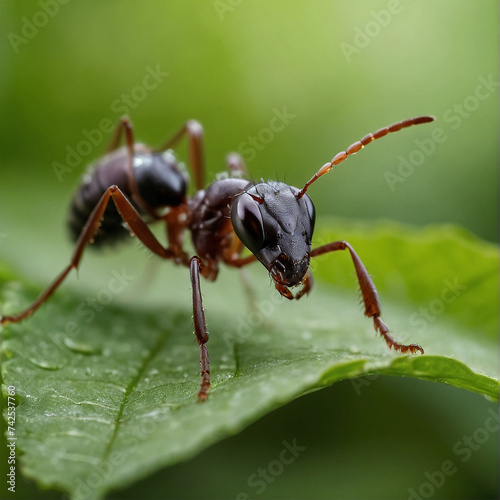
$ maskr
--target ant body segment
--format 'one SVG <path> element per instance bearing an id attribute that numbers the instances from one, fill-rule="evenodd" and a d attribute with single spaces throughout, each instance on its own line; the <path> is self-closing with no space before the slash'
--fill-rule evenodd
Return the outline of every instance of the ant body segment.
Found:
<path id="1" fill-rule="evenodd" d="M 85 176 L 73 199 L 68 222 L 76 243 L 70 263 L 28 308 L 16 315 L 1 317 L 0 324 L 19 322 L 34 313 L 56 290 L 73 268 L 77 269 L 85 247 L 88 243 L 107 244 L 127 234 L 126 226 L 149 250 L 160 257 L 189 268 L 192 290 L 194 332 L 200 347 L 201 383 L 198 400 L 207 400 L 210 385 L 209 357 L 207 349 L 208 333 L 202 302 L 200 275 L 211 281 L 215 281 L 221 263 L 238 268 L 259 260 L 268 271 L 277 291 L 289 300 L 298 299 L 311 291 L 310 259 L 333 251 L 348 250 L 354 265 L 362 295 L 366 316 L 373 319 L 374 327 L 386 341 L 388 347 L 402 353 L 423 353 L 423 348 L 416 344 L 404 345 L 394 339 L 380 317 L 381 309 L 376 289 L 366 269 L 351 245 L 345 241 L 336 241 L 311 250 L 311 243 L 315 221 L 315 208 L 306 191 L 317 179 L 374 140 L 407 127 L 434 121 L 433 117 L 421 116 L 392 124 L 362 138 L 321 167 L 301 189 L 279 182 L 251 182 L 238 176 L 246 171 L 242 158 L 236 154 L 229 155 L 227 162 L 232 176 L 212 182 L 204 189 L 203 128 L 194 120 L 189 121 L 157 151 L 134 141 L 132 126 L 128 118 L 122 118 L 107 152 Z M 189 161 L 193 174 L 196 193 L 191 197 L 187 196 L 188 182 L 171 150 L 185 135 L 188 141 Z M 148 223 L 164 221 L 169 246 L 163 246 L 149 228 Z M 191 257 L 182 249 L 185 231 L 190 231 L 195 253 Z M 118 147 L 124 132 L 127 145 Z M 250 257 L 241 255 L 245 247 L 251 251 Z"/>

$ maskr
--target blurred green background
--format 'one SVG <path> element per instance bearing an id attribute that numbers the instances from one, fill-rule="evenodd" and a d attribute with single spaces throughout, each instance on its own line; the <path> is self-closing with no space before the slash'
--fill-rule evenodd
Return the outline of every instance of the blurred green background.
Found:
<path id="1" fill-rule="evenodd" d="M 101 155 L 111 134 L 92 131 L 127 112 L 132 118 L 137 139 L 158 146 L 188 118 L 198 118 L 205 127 L 208 180 L 224 169 L 224 154 L 240 149 L 254 178 L 279 178 L 299 187 L 325 162 L 370 131 L 408 117 L 431 113 L 439 121 L 394 134 L 371 145 L 310 188 L 318 213 L 374 220 L 386 217 L 411 224 L 458 223 L 482 238 L 497 242 L 498 212 L 498 4 L 492 0 L 390 1 L 294 1 L 290 0 L 140 1 L 15 1 L 0 1 L 0 257 L 37 283 L 46 283 L 65 263 L 71 250 L 64 228 L 67 205 L 87 163 Z M 239 436 L 213 447 L 199 458 L 156 476 L 128 494 L 130 498 L 236 497 L 241 492 L 261 498 L 349 498 L 403 498 L 452 455 L 453 445 L 483 423 L 493 405 L 479 396 L 422 382 L 379 378 L 359 397 L 350 382 L 306 397 L 255 424 Z M 433 494 L 432 498 L 491 498 L 496 494 L 498 458 L 495 439 L 491 439 Z M 281 449 L 282 440 L 295 438 L 309 450 L 259 496 L 246 482 L 249 475 L 270 462 Z M 139 258 L 131 249 L 118 257 L 88 255 L 79 280 L 69 286 L 92 289 L 99 274 L 121 260 Z M 278 112 L 289 114 L 280 131 L 264 132 Z M 80 159 L 67 165 L 68 148 L 80 151 Z M 187 281 L 187 276 L 168 267 L 168 274 Z M 70 167 L 56 176 L 54 164 Z M 435 129 L 441 129 L 438 142 L 431 139 Z M 413 169 L 401 165 L 406 160 L 414 163 Z M 84 145 L 89 133 L 95 144 Z M 36 491 L 25 485 L 28 498 Z M 157 73 L 157 84 L 146 75 Z M 250 146 L 251 137 L 257 137 L 257 146 Z"/>

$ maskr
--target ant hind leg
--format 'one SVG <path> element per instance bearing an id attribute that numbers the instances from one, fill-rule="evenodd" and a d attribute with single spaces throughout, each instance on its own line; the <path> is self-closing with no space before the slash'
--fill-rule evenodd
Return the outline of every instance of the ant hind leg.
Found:
<path id="1" fill-rule="evenodd" d="M 111 198 L 123 220 L 128 226 L 133 234 L 151 251 L 161 257 L 167 259 L 172 257 L 171 253 L 168 249 L 164 248 L 151 231 L 146 223 L 121 190 L 116 186 L 112 186 L 107 189 L 94 209 L 82 230 L 76 244 L 75 249 L 70 262 L 56 278 L 40 295 L 28 308 L 16 315 L 2 316 L 0 319 L 0 325 L 19 322 L 33 314 L 57 289 L 62 283 L 72 269 L 77 269 L 86 245 L 92 242 L 94 235 L 98 228 L 102 217 Z"/>

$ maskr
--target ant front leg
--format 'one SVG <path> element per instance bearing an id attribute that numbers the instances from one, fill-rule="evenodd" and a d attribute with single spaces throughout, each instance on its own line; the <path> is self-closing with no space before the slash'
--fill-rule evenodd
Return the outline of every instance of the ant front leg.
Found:
<path id="1" fill-rule="evenodd" d="M 193 310 L 194 332 L 200 347 L 201 384 L 198 396 L 198 401 L 205 401 L 208 397 L 208 392 L 210 388 L 210 363 L 206 344 L 209 339 L 209 333 L 207 329 L 201 294 L 200 281 L 200 272 L 203 265 L 199 256 L 193 256 L 190 261 L 190 274 L 192 289 Z"/>
<path id="2" fill-rule="evenodd" d="M 394 350 L 403 353 L 411 352 L 414 355 L 417 351 L 424 355 L 424 349 L 420 346 L 415 344 L 405 345 L 398 342 L 389 334 L 389 329 L 383 322 L 380 317 L 381 309 L 376 288 L 365 267 L 350 244 L 344 241 L 338 241 L 317 248 L 311 251 L 311 257 L 316 257 L 323 254 L 339 250 L 348 250 L 351 256 L 356 272 L 362 295 L 365 308 L 365 316 L 373 318 L 375 330 L 379 332 L 384 338 L 389 348 L 394 348 Z"/>
<path id="3" fill-rule="evenodd" d="M 73 255 L 69 264 L 29 307 L 17 315 L 9 316 L 4 316 L 0 318 L 0 325 L 18 322 L 28 317 L 36 311 L 56 290 L 62 283 L 72 269 L 77 269 L 84 250 L 87 244 L 92 242 L 94 235 L 98 229 L 105 210 L 111 198 L 123 220 L 129 227 L 133 234 L 151 251 L 161 257 L 167 259 L 172 257 L 171 253 L 168 249 L 164 248 L 151 231 L 140 215 L 120 189 L 116 186 L 111 186 L 105 192 L 89 217 L 78 238 Z"/>

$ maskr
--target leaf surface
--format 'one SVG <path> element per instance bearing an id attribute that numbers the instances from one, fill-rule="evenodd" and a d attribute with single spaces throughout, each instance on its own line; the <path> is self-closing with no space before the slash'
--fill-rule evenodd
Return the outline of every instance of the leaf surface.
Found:
<path id="1" fill-rule="evenodd" d="M 401 356 L 389 351 L 363 314 L 357 300 L 354 272 L 348 254 L 341 252 L 319 258 L 312 266 L 316 281 L 312 294 L 298 302 L 282 300 L 270 285 L 264 270 L 256 265 L 250 276 L 257 295 L 254 311 L 249 309 L 236 289 L 237 273 L 223 270 L 216 285 L 202 284 L 211 339 L 209 343 L 213 388 L 209 400 L 201 405 L 195 400 L 199 385 L 199 350 L 192 331 L 188 286 L 171 287 L 178 296 L 185 296 L 184 303 L 151 308 L 116 303 L 92 309 L 87 298 L 66 288 L 25 323 L 5 326 L 2 333 L 2 370 L 4 387 L 15 386 L 18 400 L 16 430 L 24 473 L 43 486 L 64 490 L 76 498 L 97 498 L 195 454 L 299 396 L 341 380 L 358 378 L 354 383 L 369 383 L 367 375 L 380 374 L 412 377 L 453 385 L 497 399 L 498 393 L 498 249 L 450 226 L 417 230 L 390 223 L 371 225 L 323 218 L 316 245 L 341 238 L 350 241 L 372 274 L 380 295 L 384 319 L 398 340 L 423 345 L 425 356 Z M 1 298 L 4 313 L 16 312 L 35 296 L 5 270 Z M 95 294 L 104 301 L 108 293 Z"/>

